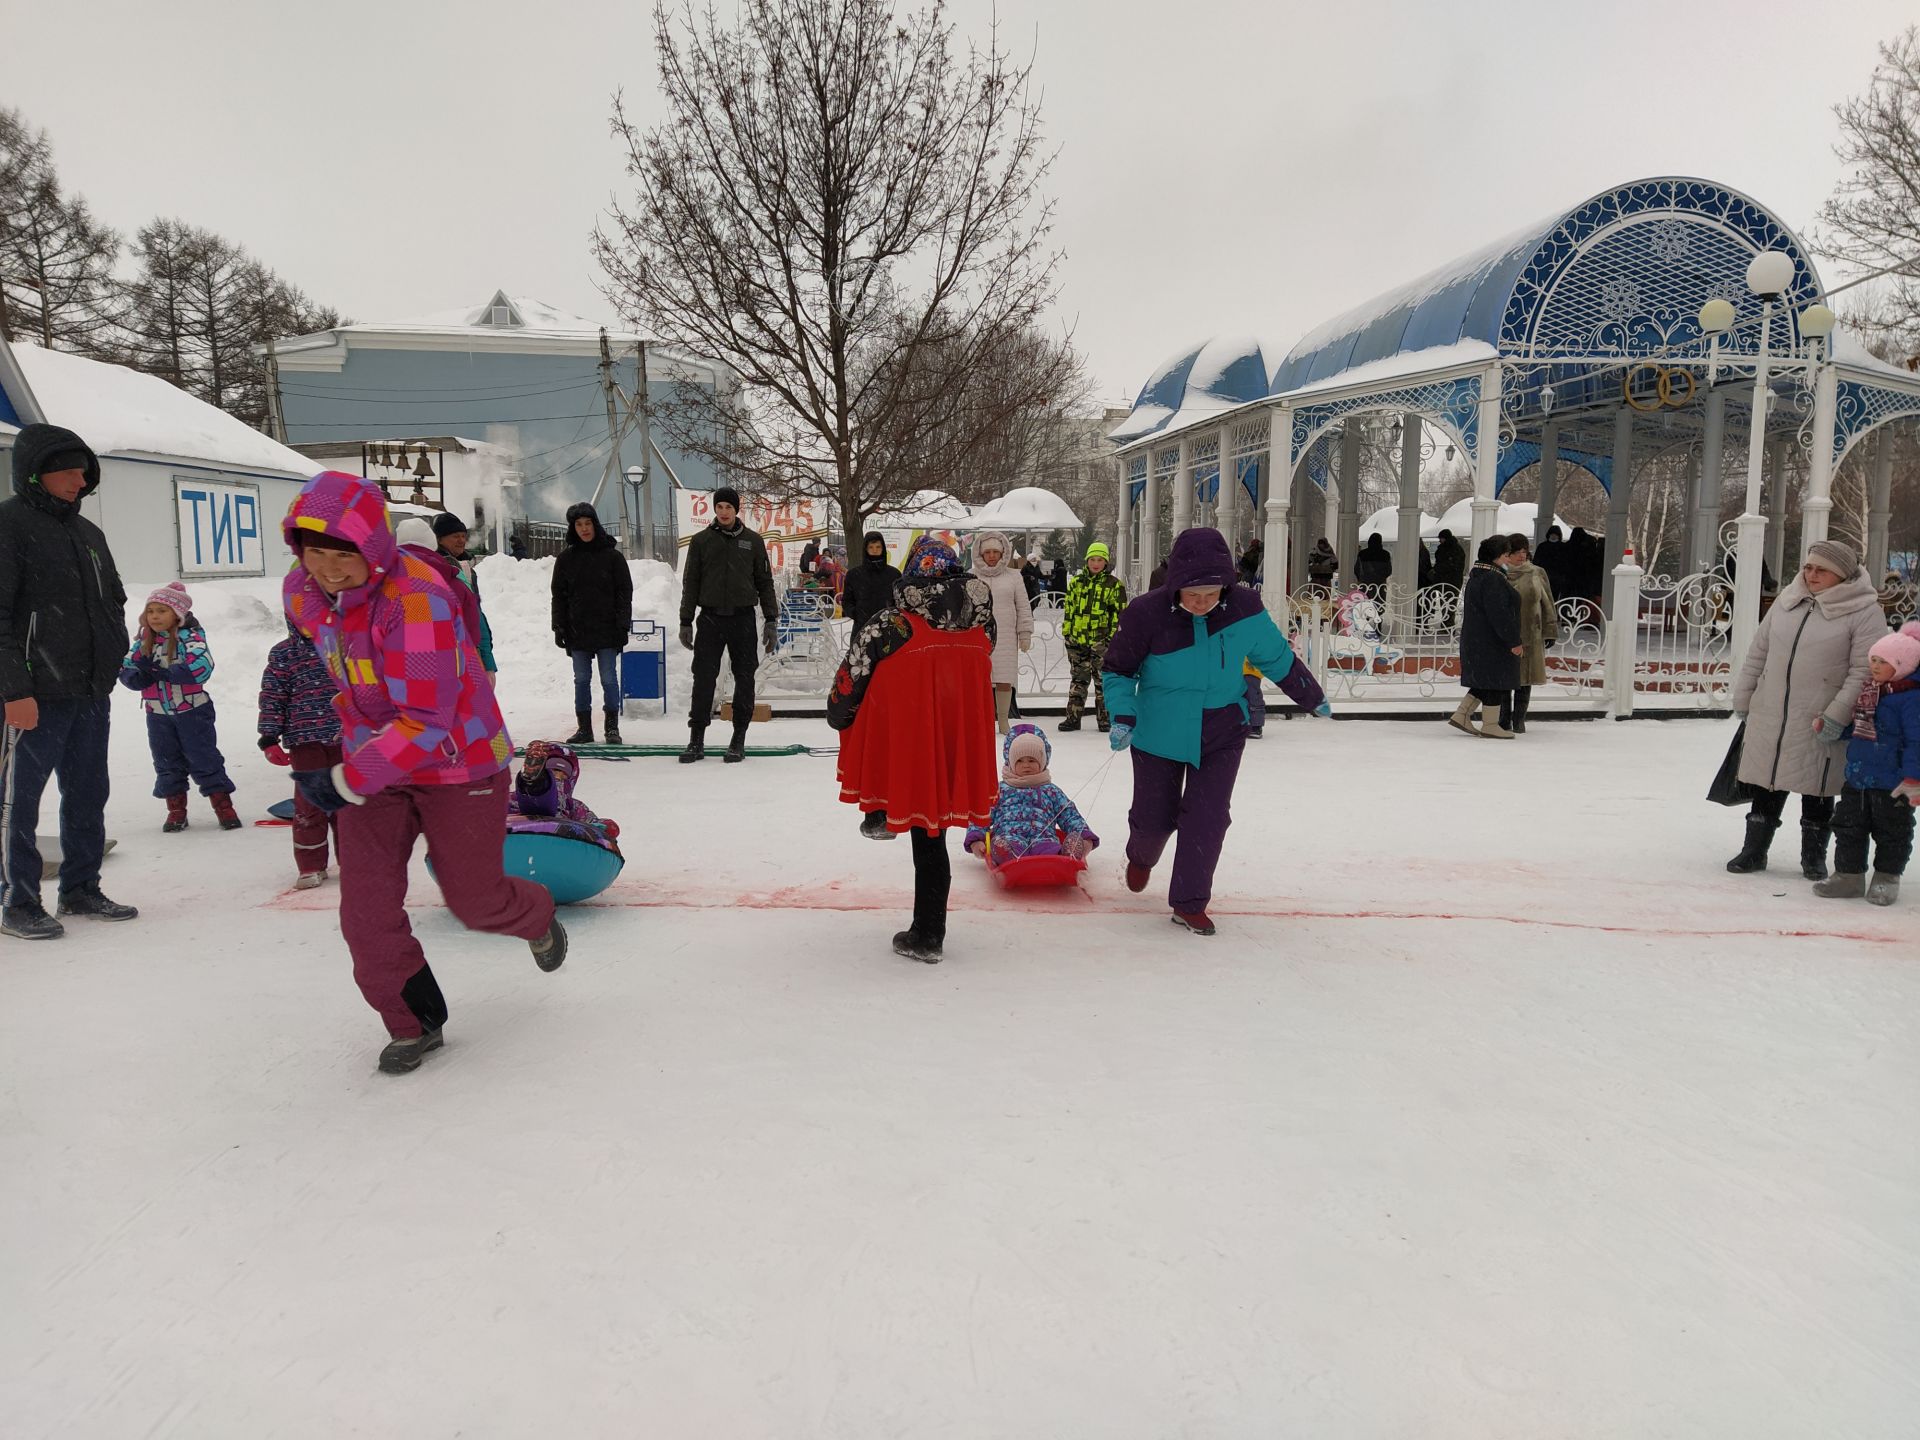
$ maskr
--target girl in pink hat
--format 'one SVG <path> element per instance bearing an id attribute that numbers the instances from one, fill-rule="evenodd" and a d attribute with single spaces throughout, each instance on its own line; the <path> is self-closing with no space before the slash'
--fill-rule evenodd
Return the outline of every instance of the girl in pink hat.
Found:
<path id="1" fill-rule="evenodd" d="M 140 692 L 146 713 L 149 743 L 156 774 L 154 794 L 168 805 L 164 833 L 186 830 L 189 777 L 209 800 L 222 829 L 242 828 L 231 799 L 235 787 L 227 773 L 217 739 L 214 703 L 205 687 L 215 668 L 204 629 L 192 612 L 189 592 L 176 581 L 149 594 L 136 638 L 120 669 L 121 684 Z"/>

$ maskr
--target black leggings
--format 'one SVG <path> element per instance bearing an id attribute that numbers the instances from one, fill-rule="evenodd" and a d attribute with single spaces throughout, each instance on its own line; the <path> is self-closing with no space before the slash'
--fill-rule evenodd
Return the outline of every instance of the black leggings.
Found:
<path id="1" fill-rule="evenodd" d="M 1833 797 L 1802 795 L 1801 800 L 1801 822 L 1804 827 L 1825 830 L 1832 824 L 1835 801 Z M 1751 803 L 1750 816 L 1764 818 L 1777 825 L 1782 819 L 1789 792 L 1782 790 L 1759 790 Z"/>
<path id="2" fill-rule="evenodd" d="M 916 827 L 910 831 L 915 875 L 915 887 L 912 929 L 922 939 L 943 942 L 951 880 L 951 867 L 944 832 L 930 832 Z"/>

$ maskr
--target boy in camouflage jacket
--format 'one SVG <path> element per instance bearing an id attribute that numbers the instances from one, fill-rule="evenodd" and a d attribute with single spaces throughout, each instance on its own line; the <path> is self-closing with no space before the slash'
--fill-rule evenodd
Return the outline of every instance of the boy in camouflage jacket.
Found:
<path id="1" fill-rule="evenodd" d="M 1062 636 L 1072 671 L 1066 716 L 1059 729 L 1064 732 L 1079 731 L 1089 684 L 1096 686 L 1096 714 L 1099 731 L 1110 729 L 1102 673 L 1106 647 L 1118 627 L 1120 614 L 1128 602 L 1124 583 L 1109 570 L 1110 558 L 1107 545 L 1096 541 L 1087 548 L 1084 569 L 1069 582 L 1065 603 Z"/>

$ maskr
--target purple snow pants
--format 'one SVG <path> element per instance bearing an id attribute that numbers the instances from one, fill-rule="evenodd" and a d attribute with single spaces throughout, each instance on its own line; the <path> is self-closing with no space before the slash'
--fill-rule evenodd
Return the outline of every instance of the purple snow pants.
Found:
<path id="1" fill-rule="evenodd" d="M 452 915 L 470 930 L 534 940 L 546 935 L 555 914 L 551 894 L 535 882 L 503 874 L 503 842 L 506 831 L 508 776 L 504 770 L 490 778 L 454 784 L 389 788 L 338 812 L 336 843 L 339 857 L 341 930 L 352 956 L 356 982 L 393 1037 L 412 1037 L 445 1024 L 447 1005 L 406 915 L 408 862 L 418 839 L 424 834 L 437 881 Z"/>
<path id="2" fill-rule="evenodd" d="M 1246 725 L 1238 705 L 1204 712 L 1200 765 L 1194 766 L 1133 749 L 1134 789 L 1126 851 L 1128 861 L 1151 868 L 1159 860 L 1169 839 L 1178 835 L 1168 896 L 1171 909 L 1185 915 L 1204 911 L 1211 899 L 1213 876 L 1230 822 L 1230 799 L 1244 751 Z"/>

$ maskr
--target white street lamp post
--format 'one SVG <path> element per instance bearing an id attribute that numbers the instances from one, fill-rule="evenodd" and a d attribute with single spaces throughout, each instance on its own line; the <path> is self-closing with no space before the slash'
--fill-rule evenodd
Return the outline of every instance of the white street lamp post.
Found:
<path id="1" fill-rule="evenodd" d="M 1732 664 L 1737 673 L 1758 629 L 1762 587 L 1766 521 L 1762 499 L 1762 488 L 1769 402 L 1769 354 L 1771 321 L 1775 303 L 1792 282 L 1794 267 L 1791 257 L 1780 251 L 1766 251 L 1754 256 L 1746 271 L 1746 284 L 1762 301 L 1762 314 L 1755 368 L 1745 507 L 1737 522 Z M 1710 320 L 1703 307 L 1702 326 Z"/>

